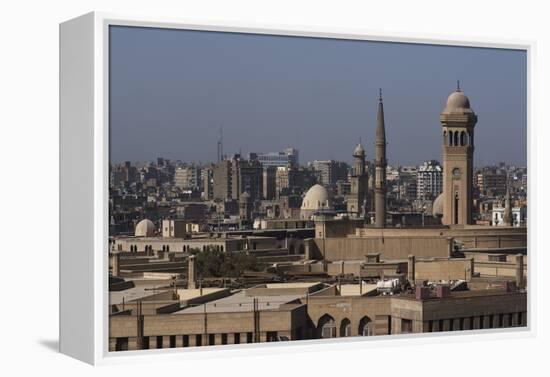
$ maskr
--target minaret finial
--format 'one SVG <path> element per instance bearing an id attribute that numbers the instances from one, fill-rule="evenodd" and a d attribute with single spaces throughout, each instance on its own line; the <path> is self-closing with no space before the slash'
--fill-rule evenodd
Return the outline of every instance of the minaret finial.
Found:
<path id="1" fill-rule="evenodd" d="M 457 80 L 457 91 L 461 91 L 460 86 L 460 80 Z"/>
<path id="2" fill-rule="evenodd" d="M 379 101 L 382 102 L 382 88 L 379 88 Z"/>

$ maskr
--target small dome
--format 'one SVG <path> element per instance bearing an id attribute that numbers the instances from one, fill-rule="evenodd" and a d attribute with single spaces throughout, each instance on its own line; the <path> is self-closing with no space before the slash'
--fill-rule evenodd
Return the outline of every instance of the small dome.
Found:
<path id="1" fill-rule="evenodd" d="M 135 231 L 135 236 L 138 237 L 150 237 L 154 236 L 155 230 L 155 226 L 152 221 L 148 219 L 144 219 L 139 222 L 136 226 Z"/>
<path id="2" fill-rule="evenodd" d="M 445 109 L 444 108 L 444 113 L 457 112 L 471 112 L 470 106 L 470 102 L 467 96 L 460 90 L 456 90 L 448 97 Z"/>
<path id="3" fill-rule="evenodd" d="M 443 215 L 443 208 L 444 200 L 443 193 L 442 193 L 433 201 L 432 208 L 432 213 L 434 217 L 441 216 Z"/>
<path id="4" fill-rule="evenodd" d="M 331 205 L 328 193 L 326 189 L 322 185 L 316 184 L 309 189 L 303 199 L 301 209 L 304 210 L 310 210 L 331 209 Z"/>
<path id="5" fill-rule="evenodd" d="M 365 154 L 365 150 L 361 143 L 359 143 L 356 147 L 353 154 L 355 156 L 364 156 Z"/>

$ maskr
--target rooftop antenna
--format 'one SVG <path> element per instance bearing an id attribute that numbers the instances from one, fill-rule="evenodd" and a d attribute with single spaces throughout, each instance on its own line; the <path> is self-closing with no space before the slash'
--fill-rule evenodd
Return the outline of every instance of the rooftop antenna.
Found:
<path id="1" fill-rule="evenodd" d="M 217 144 L 217 160 L 219 164 L 223 158 L 223 126 L 220 126 L 220 138 Z"/>
<path id="2" fill-rule="evenodd" d="M 460 80 L 457 80 L 457 90 L 456 91 L 460 92 L 461 91 L 460 86 Z"/>

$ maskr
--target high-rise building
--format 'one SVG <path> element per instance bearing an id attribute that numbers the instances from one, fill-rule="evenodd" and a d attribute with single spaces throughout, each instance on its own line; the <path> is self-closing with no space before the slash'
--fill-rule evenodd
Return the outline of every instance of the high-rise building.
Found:
<path id="1" fill-rule="evenodd" d="M 176 169 L 174 176 L 174 182 L 175 186 L 184 189 L 198 189 L 201 184 L 201 169 L 195 166 L 188 166 Z"/>
<path id="2" fill-rule="evenodd" d="M 457 224 L 472 224 L 473 192 L 473 164 L 474 142 L 474 127 L 477 121 L 477 116 L 470 107 L 469 98 L 458 88 L 448 97 L 446 105 L 440 116 L 443 138 L 443 217 L 442 221 L 444 225 Z"/>
<path id="3" fill-rule="evenodd" d="M 318 181 L 321 185 L 328 186 L 335 185 L 338 180 L 343 180 L 347 179 L 349 168 L 348 164 L 344 162 L 331 160 L 316 160 L 312 162 L 312 166 L 318 176 Z"/>
<path id="4" fill-rule="evenodd" d="M 270 200 L 275 199 L 277 192 L 277 178 L 276 180 L 277 167 L 273 166 L 264 166 L 262 176 L 263 183 L 262 181 L 263 190 L 262 197 L 266 200 Z"/>
<path id="5" fill-rule="evenodd" d="M 426 161 L 418 168 L 416 189 L 417 193 L 417 199 L 424 199 L 433 200 L 443 191 L 443 173 L 442 168 L 438 161 L 434 160 Z"/>
<path id="6" fill-rule="evenodd" d="M 231 159 L 222 161 L 214 167 L 213 176 L 213 198 L 221 200 L 229 200 L 233 199 L 238 200 L 240 196 L 243 192 L 248 192 L 252 201 L 261 199 L 263 192 L 262 186 L 263 182 L 262 175 L 263 170 L 259 161 L 241 160 L 240 155 L 236 155 Z"/>
<path id="7" fill-rule="evenodd" d="M 481 170 L 477 175 L 477 185 L 479 188 L 481 194 L 494 197 L 504 195 L 506 191 L 507 175 L 506 171 L 502 170 L 493 168 Z"/>
<path id="8" fill-rule="evenodd" d="M 249 154 L 249 160 L 254 161 L 259 161 L 262 165 L 264 167 L 270 166 L 275 167 L 297 167 L 299 163 L 298 154 L 298 150 L 291 148 L 287 148 L 280 152 L 269 152 L 265 153 L 255 152 Z"/>

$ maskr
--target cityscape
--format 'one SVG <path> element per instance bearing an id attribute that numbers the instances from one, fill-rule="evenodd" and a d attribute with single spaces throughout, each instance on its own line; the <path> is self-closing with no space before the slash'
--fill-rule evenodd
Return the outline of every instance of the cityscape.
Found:
<path id="1" fill-rule="evenodd" d="M 244 151 L 228 143 L 228 139 L 246 139 L 248 135 L 231 133 L 231 127 L 216 126 L 216 140 L 205 153 L 210 159 L 167 158 L 159 148 L 156 160 L 110 160 L 109 186 L 109 351 L 121 351 L 390 335 L 454 332 L 527 327 L 527 163 L 512 162 L 503 154 L 500 163 L 477 164 L 478 127 L 490 127 L 482 122 L 484 109 L 472 102 L 458 81 L 456 86 L 439 95 L 440 109 L 427 136 L 439 141 L 440 158 L 401 164 L 394 162 L 390 115 L 401 110 L 387 106 L 387 94 L 381 89 L 364 100 L 365 106 L 376 109 L 373 119 L 364 119 L 364 132 L 346 147 L 347 158 L 332 158 L 331 140 L 324 140 L 327 146 L 319 152 L 323 159 L 303 158 L 308 139 L 298 142 L 289 134 L 284 148 L 261 148 Z M 115 153 L 116 145 L 111 144 L 111 154 Z"/>

